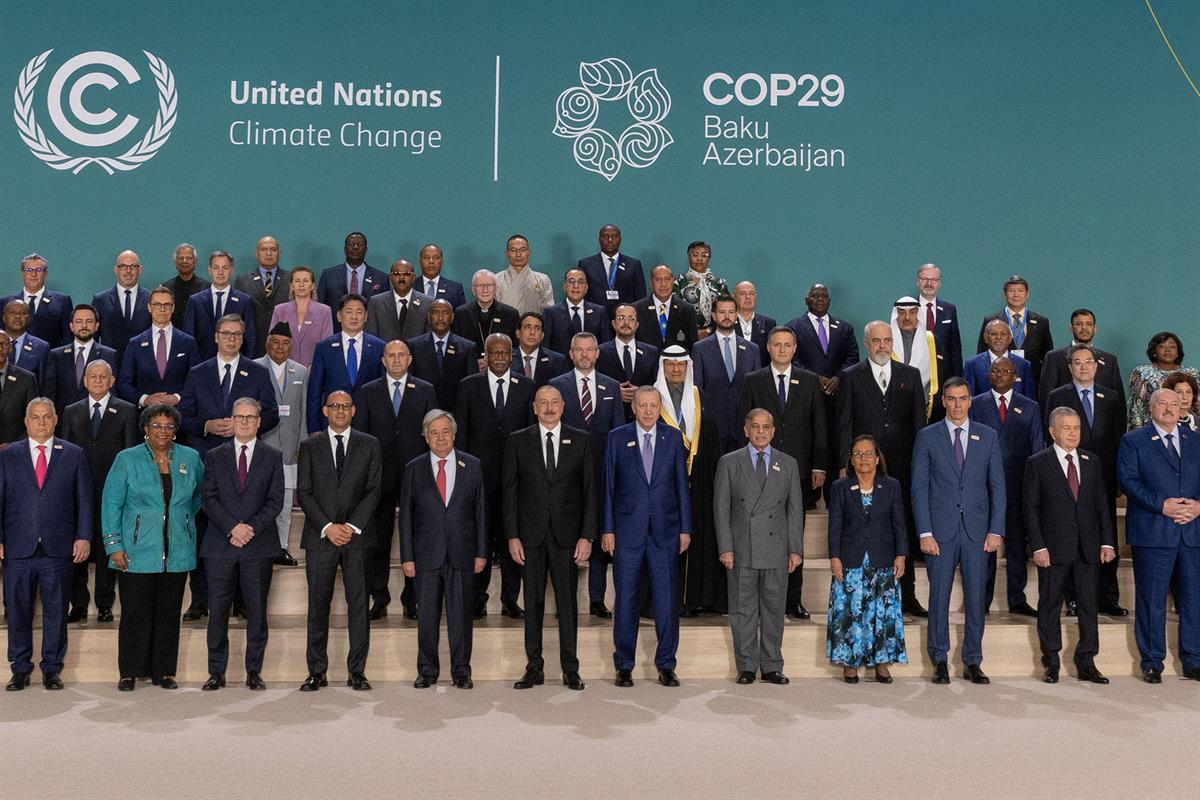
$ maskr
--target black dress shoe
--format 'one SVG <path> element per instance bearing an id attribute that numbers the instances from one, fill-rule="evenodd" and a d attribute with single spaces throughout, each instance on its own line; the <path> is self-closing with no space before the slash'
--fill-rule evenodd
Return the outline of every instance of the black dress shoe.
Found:
<path id="1" fill-rule="evenodd" d="M 369 615 L 371 620 L 376 621 L 386 618 L 387 614 L 387 604 L 378 601 L 372 604 Z"/>
<path id="2" fill-rule="evenodd" d="M 1143 681 L 1149 684 L 1162 684 L 1161 670 L 1151 668 L 1143 671 L 1142 676 Z"/>
<path id="3" fill-rule="evenodd" d="M 964 677 L 968 679 L 974 684 L 983 685 L 990 684 L 990 679 L 986 676 L 978 665 L 965 665 L 964 670 Z"/>
<path id="4" fill-rule="evenodd" d="M 935 673 L 932 679 L 932 683 L 940 685 L 948 685 L 950 681 L 948 666 L 945 661 L 939 661 L 935 666 Z"/>
<path id="5" fill-rule="evenodd" d="M 1078 666 L 1077 678 L 1081 681 L 1102 685 L 1106 685 L 1110 683 L 1109 679 L 1105 676 L 1092 664 Z"/>
<path id="6" fill-rule="evenodd" d="M 928 612 L 915 598 L 907 597 L 902 602 L 902 613 L 912 616 L 923 618 L 928 617 Z"/>
<path id="7" fill-rule="evenodd" d="M 1077 605 L 1076 601 L 1072 600 L 1066 603 L 1066 608 L 1065 615 L 1068 617 L 1077 617 Z"/>
<path id="8" fill-rule="evenodd" d="M 77 607 L 71 609 L 67 618 L 68 623 L 76 623 L 84 621 L 87 619 L 87 607 Z"/>
<path id="9" fill-rule="evenodd" d="M 544 684 L 544 674 L 542 670 L 535 670 L 527 669 L 521 678 L 514 683 L 514 689 L 529 689 L 535 686 Z"/>
<path id="10" fill-rule="evenodd" d="M 876 683 L 885 684 L 885 685 L 894 683 L 894 678 L 890 674 L 881 674 L 877 667 L 875 674 L 875 679 Z"/>
<path id="11" fill-rule="evenodd" d="M 226 681 L 223 673 L 214 673 L 216 674 L 211 674 L 207 681 L 202 685 L 201 690 L 204 691 L 214 691 L 226 687 Z"/>
<path id="12" fill-rule="evenodd" d="M 1103 604 L 1098 608 L 1098 612 L 1106 615 L 1118 617 L 1126 617 L 1129 613 L 1127 609 L 1115 603 Z"/>
<path id="13" fill-rule="evenodd" d="M 208 612 L 207 607 L 201 604 L 193 603 L 189 607 L 185 612 L 182 618 L 185 621 L 195 621 L 207 616 Z"/>
<path id="14" fill-rule="evenodd" d="M 680 618 L 695 618 L 700 616 L 702 612 L 698 609 L 690 608 L 685 607 L 679 614 Z"/>
<path id="15" fill-rule="evenodd" d="M 244 606 L 233 606 L 231 610 L 231 617 L 235 617 L 244 620 L 246 619 L 246 612 Z"/>
<path id="16" fill-rule="evenodd" d="M 612 612 L 607 608 L 603 602 L 590 602 L 590 615 L 603 619 L 612 619 Z"/>
<path id="17" fill-rule="evenodd" d="M 356 691 L 368 691 L 372 688 L 364 673 L 358 672 L 350 673 L 347 679 L 346 685 Z"/>
<path id="18" fill-rule="evenodd" d="M 111 608 L 106 608 L 98 609 L 97 620 L 99 622 L 111 622 L 115 619 Z"/>
<path id="19" fill-rule="evenodd" d="M 633 686 L 633 682 L 632 675 L 630 670 L 617 670 L 616 677 L 614 682 L 617 687 L 626 688 Z"/>
<path id="20" fill-rule="evenodd" d="M 1059 682 L 1059 675 L 1060 669 L 1059 665 L 1049 665 L 1045 669 L 1043 677 L 1043 682 L 1050 684 L 1055 684 Z"/>
<path id="21" fill-rule="evenodd" d="M 563 684 L 569 689 L 575 691 L 581 691 L 585 689 L 585 684 L 577 671 L 568 671 L 563 673 Z"/>
<path id="22" fill-rule="evenodd" d="M 413 684 L 413 688 L 422 689 L 429 688 L 435 685 L 437 681 L 435 676 L 421 674 L 415 679 Z"/>
<path id="23" fill-rule="evenodd" d="M 122 692 L 130 692 L 135 690 L 136 686 L 136 679 L 132 677 L 124 677 L 119 679 L 117 686 L 118 690 Z"/>
<path id="24" fill-rule="evenodd" d="M 740 671 L 735 680 L 736 684 L 747 685 L 752 684 L 756 679 L 756 673 L 749 671 Z"/>
<path id="25" fill-rule="evenodd" d="M 855 670 L 845 670 L 844 668 L 842 678 L 845 684 L 859 684 L 860 679 Z"/>
<path id="26" fill-rule="evenodd" d="M 414 603 L 407 603 L 403 605 L 403 615 L 405 619 L 412 620 L 418 620 L 418 606 Z"/>
<path id="27" fill-rule="evenodd" d="M 670 669 L 660 669 L 658 672 L 658 683 L 665 687 L 676 687 L 680 686 L 679 680 L 674 670 Z"/>
<path id="28" fill-rule="evenodd" d="M 453 679 L 453 684 L 456 688 L 463 689 L 473 689 L 473 682 L 471 678 L 467 676 L 458 676 Z"/>
<path id="29" fill-rule="evenodd" d="M 786 616 L 795 619 L 806 620 L 811 618 L 810 614 L 800 601 L 787 606 Z"/>
<path id="30" fill-rule="evenodd" d="M 30 685 L 30 673 L 23 673 L 13 672 L 10 680 L 6 685 L 6 691 L 21 691 Z"/>
<path id="31" fill-rule="evenodd" d="M 1011 614 L 1032 617 L 1037 617 L 1037 611 L 1027 603 L 1020 603 L 1020 604 L 1010 607 L 1008 612 Z"/>
<path id="32" fill-rule="evenodd" d="M 762 673 L 762 680 L 775 685 L 786 685 L 790 683 L 790 680 L 780 671 L 771 671 Z"/>
<path id="33" fill-rule="evenodd" d="M 298 566 L 298 561 L 290 553 L 287 549 L 282 549 L 280 554 L 273 559 L 273 564 L 281 566 Z"/>
<path id="34" fill-rule="evenodd" d="M 1187 679 L 1200 681 L 1200 667 L 1193 667 L 1189 668 L 1184 668 L 1182 675 Z"/>
<path id="35" fill-rule="evenodd" d="M 303 692 L 313 692 L 328 685 L 326 675 L 323 673 L 317 674 L 312 672 L 305 680 L 298 689 Z"/>
<path id="36" fill-rule="evenodd" d="M 259 691 L 267 689 L 265 683 L 262 679 L 259 672 L 250 671 L 247 674 L 245 681 L 247 688 L 254 691 Z"/>
<path id="37" fill-rule="evenodd" d="M 487 616 L 487 612 L 486 603 L 477 603 L 474 610 L 474 620 L 480 620 Z"/>
<path id="38" fill-rule="evenodd" d="M 178 689 L 178 684 L 173 676 L 163 676 L 158 678 L 157 685 L 161 688 L 167 690 L 174 690 Z"/>
<path id="39" fill-rule="evenodd" d="M 515 603 L 502 605 L 501 616 L 508 617 L 514 619 L 522 619 L 524 616 L 524 612 L 522 608 Z"/>

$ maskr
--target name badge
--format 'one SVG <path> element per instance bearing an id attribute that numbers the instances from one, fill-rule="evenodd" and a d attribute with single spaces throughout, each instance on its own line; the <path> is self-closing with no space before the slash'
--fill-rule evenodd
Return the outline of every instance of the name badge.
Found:
<path id="1" fill-rule="evenodd" d="M 290 416 L 290 405 L 278 405 L 278 416 L 281 418 Z"/>
<path id="2" fill-rule="evenodd" d="M 636 441 L 630 441 L 632 442 L 627 442 L 627 447 L 632 448 L 637 446 L 637 445 Z"/>
<path id="3" fill-rule="evenodd" d="M 569 439 L 561 439 L 559 444 L 566 445 L 571 444 L 571 440 Z"/>
<path id="4" fill-rule="evenodd" d="M 460 460 L 458 462 L 457 460 L 457 465 L 461 468 L 465 468 L 466 466 L 465 462 L 464 462 Z"/>
<path id="5" fill-rule="evenodd" d="M 182 475 L 188 474 L 187 468 L 186 464 L 180 463 L 178 472 Z"/>
<path id="6" fill-rule="evenodd" d="M 606 291 L 606 299 L 613 301 L 619 300 L 619 292 L 611 289 Z"/>
<path id="7" fill-rule="evenodd" d="M 1104 399 L 1105 395 L 1102 393 L 1097 392 L 1095 396 L 1100 399 Z"/>
<path id="8" fill-rule="evenodd" d="M 1019 407 L 1015 407 L 1011 410 L 1018 414 L 1022 414 L 1023 410 Z"/>
<path id="9" fill-rule="evenodd" d="M 239 370 L 238 374 L 244 377 L 248 377 L 248 373 L 244 371 L 240 370 Z"/>
<path id="10" fill-rule="evenodd" d="M 772 466 L 772 470 L 776 472 L 780 472 L 781 470 L 779 465 L 777 464 L 773 464 Z"/>
<path id="11" fill-rule="evenodd" d="M 307 319 L 302 323 L 305 325 L 311 325 L 312 323 L 312 321 Z"/>
<path id="12" fill-rule="evenodd" d="M 1009 351 L 1012 354 L 1024 358 L 1025 354 L 1025 349 L 1013 349 Z"/>

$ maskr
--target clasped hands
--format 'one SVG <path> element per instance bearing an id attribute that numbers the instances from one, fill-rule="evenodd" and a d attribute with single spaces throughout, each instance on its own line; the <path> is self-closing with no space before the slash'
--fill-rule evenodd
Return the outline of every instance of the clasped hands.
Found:
<path id="1" fill-rule="evenodd" d="M 1165 500 L 1162 507 L 1162 513 L 1180 525 L 1188 524 L 1200 515 L 1200 501 L 1190 498 L 1178 497 Z"/>
<path id="2" fill-rule="evenodd" d="M 591 554 L 592 546 L 588 539 L 580 538 L 577 542 L 573 554 L 574 564 L 581 566 L 588 562 Z M 524 566 L 525 562 L 524 548 L 519 538 L 514 536 L 508 540 L 509 553 L 515 563 L 520 566 Z"/>

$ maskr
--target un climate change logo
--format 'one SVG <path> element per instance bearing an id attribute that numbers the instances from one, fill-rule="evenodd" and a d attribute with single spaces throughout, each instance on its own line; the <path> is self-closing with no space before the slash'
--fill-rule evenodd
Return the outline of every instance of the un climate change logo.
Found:
<path id="1" fill-rule="evenodd" d="M 573 155 L 580 168 L 600 174 L 609 182 L 614 179 L 623 165 L 640 169 L 652 165 L 665 148 L 675 141 L 661 123 L 671 111 L 671 96 L 660 81 L 656 69 L 647 69 L 635 75 L 625 61 L 617 58 L 607 58 L 593 63 L 581 62 L 579 68 L 580 86 L 571 87 L 561 93 L 556 104 L 556 121 L 553 131 L 555 135 L 573 140 Z M 623 100 L 634 121 L 617 136 L 596 126 L 601 103 Z"/>
<path id="2" fill-rule="evenodd" d="M 143 51 L 158 91 L 157 112 L 153 123 L 143 136 L 122 153 L 115 155 L 71 155 L 47 136 L 37 121 L 34 108 L 34 94 L 39 79 L 53 50 L 47 50 L 29 61 L 20 74 L 14 94 L 14 118 L 21 138 L 36 157 L 54 169 L 71 171 L 76 174 L 89 165 L 96 164 L 111 175 L 118 171 L 130 171 L 151 159 L 168 140 L 177 118 L 177 91 L 173 74 L 164 61 L 147 51 Z M 90 127 L 108 126 L 119 116 L 110 106 L 96 113 L 83 104 L 83 94 L 95 85 L 112 91 L 119 83 L 108 71 L 90 71 L 77 76 L 82 69 L 99 66 L 106 67 L 118 74 L 128 84 L 135 84 L 142 78 L 132 64 L 121 56 L 106 51 L 89 51 L 72 57 L 62 64 L 50 79 L 46 99 L 47 111 L 55 130 L 73 144 L 94 149 L 111 147 L 129 136 L 140 124 L 139 117 L 127 115 L 113 126 L 101 132 L 88 132 L 77 127 L 64 112 L 64 93 L 70 111 L 76 119 Z"/>

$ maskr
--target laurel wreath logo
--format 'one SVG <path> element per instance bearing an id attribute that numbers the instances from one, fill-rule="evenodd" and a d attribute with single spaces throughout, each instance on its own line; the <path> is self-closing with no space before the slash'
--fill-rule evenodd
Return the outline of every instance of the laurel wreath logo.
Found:
<path id="1" fill-rule="evenodd" d="M 581 62 L 579 66 L 580 85 L 568 88 L 559 95 L 556 105 L 555 135 L 573 140 L 573 155 L 578 165 L 586 170 L 598 173 L 611 183 L 623 165 L 638 169 L 649 167 L 674 140 L 661 123 L 670 112 L 671 96 L 660 81 L 656 69 L 647 69 L 635 75 L 625 61 L 617 58 L 607 58 L 597 62 Z M 623 100 L 635 121 L 618 136 L 596 126 L 601 103 Z"/>
<path id="2" fill-rule="evenodd" d="M 37 158 L 57 170 L 70 170 L 75 174 L 94 163 L 111 175 L 118 171 L 131 171 L 152 158 L 167 142 L 177 119 L 177 91 L 173 74 L 165 62 L 148 51 L 143 51 L 155 80 L 158 91 L 158 109 L 154 123 L 141 140 L 119 156 L 74 156 L 66 153 L 46 137 L 36 120 L 33 104 L 34 89 L 53 48 L 31 59 L 22 71 L 14 93 L 14 118 L 21 138 Z"/>

